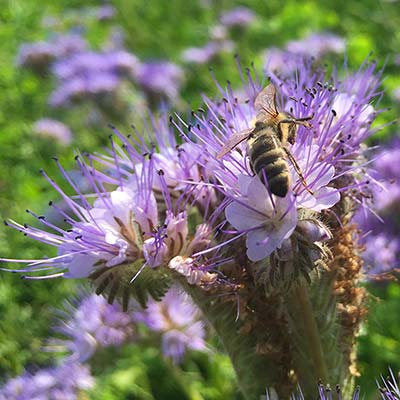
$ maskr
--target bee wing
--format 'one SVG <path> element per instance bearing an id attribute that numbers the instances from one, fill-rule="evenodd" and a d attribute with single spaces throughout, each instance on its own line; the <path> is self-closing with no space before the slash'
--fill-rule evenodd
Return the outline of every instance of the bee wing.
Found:
<path id="1" fill-rule="evenodd" d="M 218 154 L 216 158 L 219 159 L 223 158 L 225 155 L 238 145 L 249 137 L 253 130 L 254 129 L 250 128 L 237 133 L 235 133 L 230 137 L 228 139 Z"/>
<path id="2" fill-rule="evenodd" d="M 279 113 L 276 107 L 276 87 L 272 84 L 267 85 L 257 96 L 254 103 L 255 109 L 257 113 L 257 120 L 267 121 L 277 117 Z"/>

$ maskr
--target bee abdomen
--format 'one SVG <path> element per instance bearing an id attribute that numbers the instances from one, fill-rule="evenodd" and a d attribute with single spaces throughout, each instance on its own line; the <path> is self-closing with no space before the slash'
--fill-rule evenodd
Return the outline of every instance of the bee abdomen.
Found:
<path id="1" fill-rule="evenodd" d="M 262 182 L 268 186 L 273 194 L 281 197 L 285 197 L 289 189 L 290 182 L 289 178 L 290 174 L 287 162 L 283 157 L 282 150 L 280 149 L 275 149 L 259 156 L 253 163 L 254 172 L 258 175 Z"/>

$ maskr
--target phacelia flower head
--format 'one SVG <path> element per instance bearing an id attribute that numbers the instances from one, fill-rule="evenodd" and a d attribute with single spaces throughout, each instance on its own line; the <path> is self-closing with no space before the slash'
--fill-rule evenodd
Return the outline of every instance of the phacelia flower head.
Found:
<path id="1" fill-rule="evenodd" d="M 368 185 L 368 177 L 363 175 L 361 142 L 372 134 L 371 124 L 376 112 L 370 103 L 377 94 L 378 80 L 373 76 L 374 65 L 367 65 L 356 74 L 340 81 L 336 76 L 330 77 L 328 83 L 323 71 L 317 68 L 311 63 L 295 56 L 298 62 L 295 75 L 281 76 L 271 73 L 271 84 L 264 88 L 256 81 L 249 78 L 249 83 L 244 89 L 245 96 L 236 96 L 231 88 L 221 89 L 223 100 L 219 102 L 204 98 L 207 110 L 195 115 L 195 121 L 187 126 L 189 133 L 181 127 L 181 134 L 191 141 L 194 136 L 198 147 L 203 148 L 203 163 L 208 166 L 215 183 L 214 188 L 223 195 L 226 223 L 235 231 L 223 230 L 228 235 L 235 235 L 226 241 L 228 249 L 232 240 L 246 236 L 247 257 L 253 262 L 273 255 L 275 251 L 280 250 L 279 260 L 287 247 L 294 247 L 293 240 L 304 233 L 302 221 L 314 220 L 313 225 L 328 234 L 319 235 L 318 242 L 330 239 L 329 229 L 322 223 L 322 212 L 333 209 L 343 195 L 350 195 L 362 201 L 362 189 Z M 254 165 L 263 157 L 286 166 L 286 174 L 290 187 L 283 198 L 273 193 L 269 185 L 268 169 L 273 168 L 265 161 L 264 170 Z M 279 138 L 286 124 L 294 135 L 286 141 Z M 267 137 L 265 147 L 253 145 L 257 137 Z M 266 124 L 263 129 L 255 127 L 255 120 Z M 346 107 L 339 106 L 346 101 Z M 279 123 L 279 118 L 287 121 Z M 312 236 L 307 236 L 310 243 Z"/>
<path id="2" fill-rule="evenodd" d="M 66 172 L 56 160 L 62 174 L 76 194 L 69 196 L 43 172 L 43 174 L 62 198 L 63 207 L 50 201 L 51 208 L 65 220 L 61 229 L 45 217 L 29 212 L 44 226 L 43 230 L 36 227 L 11 221 L 5 223 L 35 239 L 56 247 L 57 256 L 36 260 L 20 260 L 29 265 L 20 271 L 29 274 L 39 272 L 43 277 L 27 276 L 27 280 L 61 276 L 65 278 L 89 278 L 95 282 L 98 294 L 106 290 L 111 303 L 116 297 L 122 298 L 123 308 L 127 310 L 129 298 L 133 289 L 142 305 L 146 303 L 148 288 L 141 288 L 140 277 L 149 274 L 151 278 L 143 278 L 146 282 L 153 281 L 153 285 L 159 285 L 158 289 L 149 289 L 153 297 L 160 298 L 171 283 L 167 274 L 175 274 L 193 285 L 204 286 L 215 280 L 215 276 L 208 271 L 213 268 L 214 261 L 203 262 L 197 255 L 209 245 L 212 238 L 213 222 L 220 211 L 213 212 L 216 199 L 215 190 L 207 185 L 197 187 L 193 182 L 201 181 L 206 175 L 203 165 L 196 163 L 203 155 L 189 143 L 181 148 L 176 143 L 171 128 L 153 120 L 153 133 L 157 148 L 143 140 L 136 142 L 127 138 L 115 130 L 116 135 L 122 141 L 123 147 L 111 140 L 112 148 L 106 155 L 89 155 L 77 158 L 78 168 L 86 183 L 84 192 L 74 178 Z M 200 213 L 198 223 L 189 229 L 188 220 L 192 207 L 197 207 Z M 170 262 L 178 256 L 192 261 L 188 268 L 176 268 L 177 262 Z M 3 260 L 14 262 L 19 260 Z"/>
<path id="3" fill-rule="evenodd" d="M 149 301 L 145 310 L 136 312 L 135 317 L 138 322 L 142 322 L 152 331 L 157 332 L 161 335 L 162 349 L 164 356 L 169 357 L 176 363 L 180 362 L 187 350 L 198 350 L 202 351 L 206 350 L 204 324 L 199 320 L 200 314 L 198 309 L 192 302 L 187 294 L 183 293 L 179 288 L 175 287 L 170 289 L 161 302 Z"/>
<path id="4" fill-rule="evenodd" d="M 78 399 L 83 391 L 91 389 L 94 385 L 94 380 L 90 373 L 88 367 L 75 362 L 67 361 L 57 366 L 39 370 L 33 374 L 27 372 L 20 376 L 9 380 L 0 389 L 0 400 L 5 400 L 16 399 L 20 400 L 37 399 Z"/>
<path id="5" fill-rule="evenodd" d="M 51 137 L 55 139 L 64 145 L 68 145 L 72 140 L 72 133 L 70 129 L 66 125 L 59 121 L 51 119 L 46 118 L 36 121 L 33 126 L 33 130 L 35 134 L 45 137 Z"/>
<path id="6" fill-rule="evenodd" d="M 116 303 L 110 305 L 103 296 L 92 294 L 81 298 L 79 301 L 74 301 L 66 303 L 65 309 L 59 311 L 60 320 L 53 330 L 66 338 L 50 340 L 50 344 L 54 344 L 61 345 L 72 353 L 71 359 L 84 362 L 91 357 L 97 349 L 112 346 L 120 346 L 128 341 L 133 341 L 135 337 L 135 325 L 132 313 L 123 312 L 121 306 Z"/>
<path id="7" fill-rule="evenodd" d="M 53 72 L 58 79 L 59 85 L 52 94 L 50 100 L 50 104 L 55 107 L 64 106 L 76 101 L 80 101 L 84 98 L 92 99 L 99 94 L 112 94 L 118 87 L 122 79 L 133 79 L 138 63 L 137 59 L 134 55 L 122 50 L 111 50 L 101 52 L 87 51 L 77 52 L 62 58 L 53 65 Z"/>
<path id="8" fill-rule="evenodd" d="M 230 52 L 233 50 L 234 46 L 233 42 L 226 40 L 219 41 L 211 41 L 202 47 L 192 47 L 188 48 L 183 52 L 181 57 L 184 62 L 196 64 L 205 64 L 209 63 L 216 57 L 221 53 Z"/>
<path id="9" fill-rule="evenodd" d="M 57 57 L 57 51 L 55 46 L 51 43 L 42 41 L 30 44 L 25 44 L 20 47 L 17 57 L 16 62 L 18 66 L 23 67 L 31 68 L 36 71 L 41 71 L 46 70 Z"/>
<path id="10" fill-rule="evenodd" d="M 184 77 L 183 70 L 177 65 L 173 63 L 164 61 L 153 61 L 151 62 L 141 63 L 138 67 L 135 74 L 135 79 L 137 83 L 145 93 L 149 96 L 150 100 L 159 102 L 161 100 L 167 100 L 171 103 L 178 98 L 180 88 L 183 82 Z"/>
<path id="11" fill-rule="evenodd" d="M 336 35 L 328 33 L 314 33 L 301 40 L 294 40 L 287 43 L 286 48 L 290 53 L 302 55 L 302 56 L 320 58 L 328 53 L 343 53 L 345 49 L 345 43 L 344 39 Z"/>
<path id="12" fill-rule="evenodd" d="M 368 274 L 374 275 L 387 272 L 400 267 L 400 242 L 399 238 L 400 230 L 399 218 L 400 194 L 400 175 L 397 166 L 400 155 L 400 140 L 393 140 L 388 145 L 384 145 L 377 150 L 374 155 L 374 160 L 370 166 L 371 185 L 368 194 L 368 201 L 363 208 L 360 208 L 354 219 L 363 233 L 362 238 L 362 243 L 366 249 L 363 256 Z"/>
<path id="13" fill-rule="evenodd" d="M 256 16 L 254 12 L 250 9 L 246 7 L 237 7 L 223 13 L 220 18 L 222 25 L 229 27 L 245 27 L 251 24 L 255 20 Z"/>

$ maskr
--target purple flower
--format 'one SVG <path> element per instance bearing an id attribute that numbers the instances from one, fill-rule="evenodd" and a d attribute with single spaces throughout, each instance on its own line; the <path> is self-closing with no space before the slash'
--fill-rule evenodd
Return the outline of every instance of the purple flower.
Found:
<path id="1" fill-rule="evenodd" d="M 45 118 L 46 119 L 37 120 L 33 126 L 33 132 L 38 135 L 46 137 L 52 137 L 61 143 L 67 146 L 72 140 L 72 134 L 69 128 L 64 124 L 59 121 Z"/>
<path id="2" fill-rule="evenodd" d="M 50 65 L 56 58 L 58 54 L 56 46 L 54 44 L 42 41 L 30 44 L 25 44 L 20 47 L 16 60 L 17 66 L 22 67 L 26 67 L 31 68 L 38 71 L 42 71 L 47 69 Z"/>
<path id="3" fill-rule="evenodd" d="M 77 53 L 86 51 L 88 47 L 88 44 L 84 38 L 80 34 L 74 33 L 63 35 L 56 35 L 52 42 L 57 50 L 57 59 L 65 57 L 70 56 Z"/>
<path id="4" fill-rule="evenodd" d="M 96 18 L 100 21 L 106 21 L 111 20 L 115 17 L 116 11 L 114 7 L 106 4 L 99 7 L 95 8 L 95 14 Z"/>
<path id="5" fill-rule="evenodd" d="M 81 298 L 78 302 L 76 300 L 66 304 L 64 311 L 59 311 L 60 321 L 57 325 L 54 330 L 67 338 L 63 340 L 54 339 L 50 341 L 50 344 L 57 345 L 61 345 L 72 352 L 71 359 L 83 362 L 89 359 L 98 348 L 103 348 L 111 346 L 119 346 L 128 341 L 134 340 L 135 336 L 135 323 L 132 313 L 123 312 L 119 304 L 109 304 L 104 297 L 93 294 Z"/>
<path id="6" fill-rule="evenodd" d="M 223 13 L 220 19 L 222 24 L 228 27 L 245 27 L 251 24 L 256 18 L 256 16 L 254 12 L 248 8 L 244 7 L 237 7 Z"/>
<path id="7" fill-rule="evenodd" d="M 393 237 L 389 234 L 384 232 L 376 235 L 370 233 L 365 239 L 365 250 L 363 254 L 365 265 L 369 275 L 373 275 L 386 272 L 394 269 L 400 267 L 400 241 L 398 237 Z"/>
<path id="8" fill-rule="evenodd" d="M 247 232 L 247 238 L 246 245 L 248 258 L 252 261 L 258 261 L 270 255 L 275 249 L 280 248 L 284 240 L 290 237 L 296 227 L 297 221 L 297 212 L 294 206 L 294 200 L 287 197 L 273 199 L 264 184 L 256 177 L 252 178 L 242 174 L 239 178 L 240 194 L 237 201 L 230 203 L 225 210 L 226 220 L 235 228 L 240 232 Z"/>
<path id="9" fill-rule="evenodd" d="M 178 256 L 187 257 L 194 256 L 195 270 L 199 269 L 208 279 L 189 279 L 191 272 L 182 274 L 194 284 L 203 285 L 212 281 L 205 271 L 213 268 L 213 261 L 201 262 L 194 254 L 204 250 L 210 242 L 213 221 L 221 211 L 211 214 L 211 206 L 216 200 L 215 190 L 207 185 L 200 187 L 193 184 L 208 175 L 197 162 L 203 156 L 189 143 L 182 147 L 176 146 L 172 127 L 164 126 L 165 120 L 154 121 L 155 134 L 158 139 L 159 154 L 143 140 L 135 144 L 115 130 L 124 147 L 113 143 L 113 148 L 108 154 L 76 158 L 80 173 L 86 180 L 85 194 L 81 192 L 82 182 L 78 185 L 58 163 L 62 174 L 75 192 L 75 196 L 69 196 L 43 172 L 46 178 L 61 196 L 64 203 L 63 208 L 51 202 L 52 207 L 68 225 L 67 229 L 58 227 L 44 217 L 30 212 L 44 226 L 43 230 L 11 221 L 6 223 L 30 237 L 56 247 L 57 256 L 36 260 L 20 260 L 29 265 L 20 272 L 42 271 L 44 277 L 62 276 L 66 278 L 93 278 L 113 269 L 115 276 L 119 276 L 117 270 L 127 279 L 130 273 L 125 270 L 132 270 L 125 289 L 130 290 L 129 279 L 135 280 L 144 267 L 156 268 L 169 266 L 171 260 Z M 191 205 L 197 205 L 201 210 L 204 218 L 193 233 L 189 232 L 187 218 Z M 94 168 L 93 163 L 100 165 L 98 169 Z M 14 262 L 18 260 L 2 260 Z"/>
<path id="10" fill-rule="evenodd" d="M 223 52 L 231 52 L 233 49 L 233 42 L 225 40 L 220 42 L 212 41 L 202 47 L 192 47 L 187 49 L 183 52 L 181 57 L 184 62 L 196 64 L 205 64 L 210 62 L 218 55 Z"/>
<path id="11" fill-rule="evenodd" d="M 400 196 L 400 174 L 397 166 L 400 155 L 400 140 L 393 140 L 390 144 L 378 149 L 374 156 L 374 160 L 370 168 L 370 177 L 372 183 L 368 194 L 369 202 L 356 214 L 355 219 L 361 229 L 364 233 L 362 243 L 366 249 L 363 255 L 366 268 L 369 274 L 373 275 L 387 272 L 399 267 L 400 263 L 400 240 L 398 239 L 400 232 L 399 216 Z"/>
<path id="12" fill-rule="evenodd" d="M 161 302 L 149 301 L 145 310 L 136 312 L 135 317 L 138 322 L 143 322 L 151 331 L 158 332 L 161 336 L 163 354 L 167 357 L 171 357 L 175 363 L 180 362 L 187 350 L 197 350 L 206 351 L 205 336 L 205 329 L 203 323 L 199 320 L 200 316 L 199 310 L 192 302 L 187 294 L 183 292 L 178 288 L 174 287 L 166 294 Z"/>
<path id="13" fill-rule="evenodd" d="M 4 386 L 0 388 L 0 400 L 31 400 L 52 399 L 56 400 L 67 399 L 79 399 L 82 391 L 86 391 L 94 386 L 94 380 L 87 367 L 75 362 L 67 361 L 57 366 L 38 370 L 35 374 L 26 373 L 18 377 L 9 380 Z"/>
<path id="14" fill-rule="evenodd" d="M 288 42 L 285 49 L 291 53 L 298 54 L 303 56 L 310 57 L 320 58 L 328 53 L 343 53 L 345 49 L 345 43 L 344 39 L 340 37 L 333 34 L 327 33 L 314 33 L 301 40 L 295 40 Z"/>
<path id="15" fill-rule="evenodd" d="M 325 33 L 318 34 L 316 33 L 310 35 L 304 39 L 295 41 L 291 41 L 287 43 L 284 49 L 272 47 L 266 50 L 263 56 L 265 60 L 264 63 L 266 71 L 276 72 L 285 75 L 291 75 L 297 70 L 299 63 L 303 63 L 303 59 L 305 58 L 313 57 L 318 59 L 329 53 L 342 53 L 345 49 L 345 40 L 333 34 Z"/>
<path id="16" fill-rule="evenodd" d="M 143 63 L 138 66 L 135 76 L 137 84 L 152 98 L 161 99 L 166 99 L 173 102 L 178 97 L 180 88 L 183 82 L 184 76 L 183 70 L 177 65 L 170 62 L 162 61 L 155 61 L 151 62 Z"/>
<path id="17" fill-rule="evenodd" d="M 327 84 L 322 71 L 317 69 L 309 61 L 301 61 L 294 77 L 279 77 L 272 72 L 271 80 L 279 90 L 276 107 L 298 118 L 310 117 L 310 126 L 299 126 L 295 143 L 288 146 L 304 177 L 303 182 L 292 162 L 288 161 L 291 178 L 291 189 L 284 201 L 271 193 L 253 172 L 247 153 L 246 140 L 219 160 L 215 160 L 215 155 L 221 152 L 222 145 L 233 135 L 246 129 L 252 130 L 257 114 L 253 101 L 261 90 L 259 84 L 251 80 L 244 90 L 248 100 L 239 100 L 230 88 L 223 91 L 224 100 L 220 103 L 204 98 L 209 112 L 195 115 L 195 123 L 189 126 L 189 136 L 182 128 L 180 133 L 189 139 L 190 135 L 196 137 L 199 147 L 203 148 L 203 165 L 209 170 L 216 181 L 215 188 L 225 196 L 225 214 L 227 222 L 236 229 L 235 234 L 237 238 L 246 235 L 247 255 L 253 261 L 260 260 L 280 248 L 296 229 L 297 223 L 307 216 L 316 217 L 321 210 L 331 209 L 340 199 L 340 192 L 361 193 L 370 180 L 361 173 L 363 165 L 358 161 L 362 155 L 361 142 L 373 133 L 370 126 L 376 112 L 369 103 L 377 93 L 377 79 L 373 76 L 374 65 L 367 66 L 356 74 L 345 79 L 340 83 L 334 75 Z"/>
<path id="18" fill-rule="evenodd" d="M 136 73 L 138 62 L 135 56 L 123 50 L 108 50 L 110 51 L 98 52 L 89 51 L 83 52 L 77 52 L 56 62 L 53 67 L 53 72 L 58 79 L 59 85 L 52 94 L 49 101 L 52 106 L 57 107 L 67 105 L 72 102 L 81 100 L 87 98 L 96 100 L 100 94 L 113 94 L 119 86 L 123 78 L 131 80 Z"/>

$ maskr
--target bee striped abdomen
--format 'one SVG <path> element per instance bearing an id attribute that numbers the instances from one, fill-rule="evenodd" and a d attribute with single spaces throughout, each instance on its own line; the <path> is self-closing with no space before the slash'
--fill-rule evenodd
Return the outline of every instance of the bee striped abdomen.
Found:
<path id="1" fill-rule="evenodd" d="M 265 185 L 269 187 L 272 193 L 281 197 L 285 197 L 288 192 L 290 184 L 290 174 L 288 165 L 286 159 L 286 155 L 280 143 L 275 136 L 270 134 L 270 130 L 266 129 L 266 133 L 261 132 L 253 140 L 249 141 L 249 152 L 250 160 L 253 170 Z"/>

